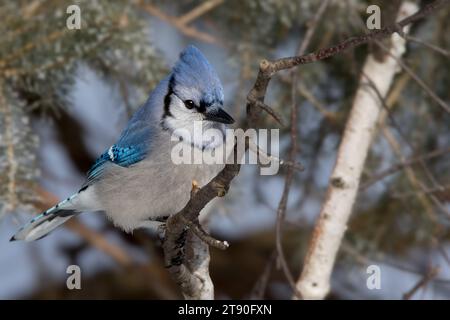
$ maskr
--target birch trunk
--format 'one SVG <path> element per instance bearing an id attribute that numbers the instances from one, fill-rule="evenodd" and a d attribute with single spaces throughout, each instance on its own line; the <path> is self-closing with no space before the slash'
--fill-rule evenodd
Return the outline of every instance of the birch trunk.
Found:
<path id="1" fill-rule="evenodd" d="M 367 57 L 360 80 L 360 84 L 356 94 L 337 155 L 336 163 L 331 176 L 325 200 L 315 227 L 305 260 L 304 267 L 297 284 L 298 289 L 304 299 L 324 299 L 330 289 L 330 279 L 335 259 L 343 237 L 357 194 L 361 175 L 376 127 L 378 118 L 383 108 L 377 92 L 372 88 L 370 84 L 375 86 L 383 99 L 388 92 L 395 75 L 400 69 L 396 61 L 388 54 L 383 61 L 377 61 L 372 54 Z M 397 34 L 392 34 L 390 53 L 399 59 L 405 51 L 405 40 Z M 397 21 L 417 12 L 417 5 L 405 1 L 400 8 Z M 403 32 L 409 32 L 407 26 Z M 370 78 L 369 81 L 364 75 Z"/>

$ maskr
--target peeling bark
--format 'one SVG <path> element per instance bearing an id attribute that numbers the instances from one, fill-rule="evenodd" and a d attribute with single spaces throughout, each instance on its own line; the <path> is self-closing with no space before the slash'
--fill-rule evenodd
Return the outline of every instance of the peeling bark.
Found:
<path id="1" fill-rule="evenodd" d="M 304 299 L 324 299 L 330 289 L 330 279 L 334 263 L 356 198 L 360 180 L 364 165 L 376 127 L 377 121 L 383 107 L 379 95 L 384 99 L 388 92 L 395 75 L 400 69 L 395 58 L 400 58 L 405 51 L 405 40 L 397 34 L 393 34 L 391 38 L 392 44 L 389 55 L 382 61 L 378 61 L 372 54 L 368 56 L 364 65 L 360 82 L 338 151 L 335 166 L 331 175 L 326 197 L 313 233 L 301 275 L 297 283 L 297 288 Z M 398 20 L 414 14 L 417 10 L 417 6 L 406 1 L 401 7 L 398 16 Z M 409 31 L 406 27 L 404 32 Z M 376 90 L 371 86 L 375 86 Z"/>

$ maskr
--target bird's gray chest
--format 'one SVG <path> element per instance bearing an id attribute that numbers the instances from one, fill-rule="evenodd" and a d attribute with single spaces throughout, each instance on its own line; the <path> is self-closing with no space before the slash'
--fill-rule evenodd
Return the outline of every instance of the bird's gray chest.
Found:
<path id="1" fill-rule="evenodd" d="M 153 142 L 151 152 L 148 157 L 132 167 L 124 168 L 116 166 L 101 182 L 102 186 L 98 189 L 106 210 L 112 216 L 122 218 L 122 210 L 140 220 L 148 218 L 159 217 L 174 214 L 181 210 L 188 201 L 194 179 L 201 187 L 207 183 L 222 169 L 224 165 L 192 164 L 186 163 L 176 164 L 172 159 L 173 148 L 178 142 L 173 142 L 164 135 Z M 200 150 L 195 148 L 195 152 L 203 152 Z"/>
<path id="2" fill-rule="evenodd" d="M 98 183 L 95 187 L 97 197 L 106 213 L 114 223 L 127 231 L 132 230 L 140 226 L 142 221 L 150 220 L 175 214 L 185 206 L 189 199 L 193 180 L 202 186 L 209 182 L 224 166 L 215 164 L 211 165 L 203 164 L 175 164 L 171 156 L 176 142 L 170 141 L 170 137 L 163 135 L 152 143 L 152 150 L 147 158 L 128 168 L 113 166 Z"/>
<path id="3" fill-rule="evenodd" d="M 189 199 L 193 181 L 197 182 L 201 186 L 207 184 L 223 167 L 223 165 L 211 164 L 178 163 L 173 157 L 174 147 L 177 142 L 170 141 L 170 143 L 164 142 L 156 148 L 149 158 L 144 161 L 142 165 L 142 173 L 145 177 L 151 196 L 148 196 L 160 204 L 160 208 L 159 212 L 164 215 L 168 215 L 173 214 L 182 209 Z M 202 151 L 198 149 L 194 149 L 190 145 L 183 150 L 189 150 L 198 154 L 204 152 L 211 152 L 209 151 Z"/>

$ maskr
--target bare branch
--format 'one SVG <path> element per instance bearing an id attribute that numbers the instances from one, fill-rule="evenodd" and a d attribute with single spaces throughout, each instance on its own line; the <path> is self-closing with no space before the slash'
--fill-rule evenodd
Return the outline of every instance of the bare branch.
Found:
<path id="1" fill-rule="evenodd" d="M 401 28 L 424 18 L 431 13 L 441 7 L 450 3 L 450 0 L 437 0 L 427 5 L 416 13 L 404 19 L 393 25 L 385 27 L 381 29 L 372 31 L 364 35 L 349 38 L 341 42 L 334 46 L 320 50 L 316 52 L 305 55 L 283 58 L 274 61 L 272 65 L 273 72 L 291 68 L 298 65 L 311 63 L 328 58 L 342 52 L 377 39 L 380 39 L 389 36 L 394 33 L 402 33 Z"/>
<path id="2" fill-rule="evenodd" d="M 293 167 L 295 170 L 300 171 L 304 171 L 304 167 L 301 163 L 288 160 L 284 160 L 272 155 L 266 153 L 256 144 L 251 140 L 248 143 L 248 149 L 254 152 L 266 162 L 270 162 L 272 161 L 276 162 L 280 165 L 288 167 Z"/>
<path id="3" fill-rule="evenodd" d="M 256 100 L 251 102 L 257 107 L 261 109 L 267 113 L 272 116 L 272 118 L 276 121 L 282 126 L 284 126 L 285 125 L 283 120 L 282 119 L 281 115 L 280 115 L 274 110 L 263 102 L 259 101 L 260 100 Z"/>
<path id="4" fill-rule="evenodd" d="M 336 116 L 337 116 L 334 112 L 330 111 L 328 111 L 318 99 L 302 84 L 300 84 L 299 89 L 302 96 L 311 103 L 313 107 L 315 107 L 324 118 L 332 122 L 336 120 Z"/>
<path id="5" fill-rule="evenodd" d="M 178 23 L 186 25 L 218 6 L 222 4 L 225 0 L 210 0 L 204 2 L 185 14 L 178 18 Z"/>
<path id="6" fill-rule="evenodd" d="M 446 57 L 450 57 L 450 51 L 447 50 L 437 46 L 433 44 L 431 44 L 425 41 L 415 37 L 408 35 L 407 34 L 405 38 L 409 41 L 415 42 L 420 44 L 442 55 Z"/>
<path id="7" fill-rule="evenodd" d="M 379 116 L 379 122 L 382 127 L 382 131 L 391 146 L 402 162 L 406 160 L 401 151 L 400 145 L 396 140 L 384 123 L 387 115 L 402 139 L 413 151 L 415 149 L 404 134 L 401 128 L 397 123 L 395 119 L 389 111 L 390 108 L 372 80 L 363 72 L 362 74 L 367 80 L 369 84 L 374 91 L 384 109 Z M 423 204 L 425 209 L 433 219 L 436 227 L 440 228 L 435 219 L 429 203 L 423 195 L 428 193 L 424 191 L 427 189 L 418 179 L 415 173 L 410 167 L 406 167 L 407 176 L 413 186 L 416 190 L 415 192 L 418 197 L 419 201 Z M 418 161 L 425 173 L 435 186 L 443 188 L 436 179 L 422 159 Z M 446 214 L 450 215 L 450 213 L 442 203 L 433 194 L 429 194 L 429 196 L 433 202 L 443 210 Z M 421 192 L 417 189 L 421 189 Z"/>
<path id="8" fill-rule="evenodd" d="M 208 245 L 193 234 L 185 230 L 177 234 L 172 232 L 173 229 L 177 229 L 178 225 L 172 227 L 172 223 L 169 219 L 163 246 L 165 263 L 172 277 L 180 287 L 185 298 L 189 300 L 196 299 L 209 300 L 214 299 L 214 287 L 209 274 L 209 264 L 210 258 Z"/>
<path id="9" fill-rule="evenodd" d="M 300 278 L 297 283 L 297 287 L 305 299 L 323 299 L 329 291 L 331 274 L 336 257 L 355 201 L 362 172 L 379 116 L 382 110 L 378 96 L 370 86 L 364 76 L 361 76 L 360 82 L 338 151 L 335 165 L 331 176 L 326 198 L 315 226 Z M 380 62 L 372 55 L 368 55 L 363 68 L 363 74 L 370 75 L 371 80 L 375 85 L 383 98 L 387 93 L 398 69 L 396 61 L 389 57 Z M 405 40 L 397 35 L 392 35 L 391 53 L 399 57 L 405 52 Z M 403 3 L 400 15 L 411 13 L 417 10 L 416 6 L 410 3 Z M 409 17 L 401 21 L 410 20 Z"/>
<path id="10" fill-rule="evenodd" d="M 201 226 L 198 222 L 196 223 L 186 219 L 182 216 L 180 216 L 183 223 L 199 238 L 204 242 L 209 245 L 216 248 L 223 250 L 228 249 L 229 245 L 227 241 L 222 241 L 215 239 L 208 234 Z"/>
<path id="11" fill-rule="evenodd" d="M 294 175 L 294 167 L 288 167 L 285 179 L 284 189 L 277 209 L 276 232 L 276 250 L 280 264 L 287 279 L 293 291 L 296 298 L 301 298 L 301 294 L 296 285 L 295 280 L 285 258 L 281 237 L 282 237 L 282 228 L 285 218 L 288 198 Z M 295 162 L 298 149 L 297 143 L 298 137 L 297 121 L 298 111 L 298 104 L 296 100 L 298 75 L 294 70 L 292 73 L 292 82 L 291 95 L 292 103 L 291 107 L 290 124 L 291 128 L 290 132 L 291 146 L 289 153 L 288 161 Z M 311 22 L 303 40 L 300 45 L 297 51 L 297 55 L 299 56 L 303 54 L 308 46 L 318 22 L 325 11 L 330 1 L 328 0 L 322 2 L 318 10 L 314 16 Z"/>
<path id="12" fill-rule="evenodd" d="M 179 18 L 170 16 L 161 11 L 160 9 L 155 6 L 151 4 L 145 3 L 141 0 L 137 0 L 133 2 L 147 12 L 152 15 L 172 25 L 183 34 L 189 37 L 194 38 L 207 43 L 217 44 L 219 42 L 214 37 L 207 33 L 200 31 L 193 27 L 189 26 L 181 20 Z M 182 16 L 186 21 L 191 22 L 195 18 L 199 16 L 195 17 L 191 14 L 193 16 Z M 209 8 L 212 9 L 213 7 Z"/>
<path id="13" fill-rule="evenodd" d="M 408 300 L 412 298 L 417 291 L 424 287 L 434 278 L 438 275 L 440 271 L 440 267 L 431 267 L 427 273 L 425 274 L 421 280 L 417 282 L 417 284 L 410 290 L 403 295 L 403 300 Z"/>
<path id="14" fill-rule="evenodd" d="M 209 251 L 208 244 L 213 245 L 221 249 L 225 249 L 229 246 L 227 242 L 222 242 L 211 237 L 199 227 L 198 220 L 199 213 L 206 205 L 210 201 L 217 196 L 224 196 L 228 189 L 232 179 L 238 174 L 240 168 L 240 164 L 227 164 L 221 172 L 205 186 L 199 189 L 193 188 L 190 200 L 180 212 L 170 217 L 167 221 L 163 246 L 166 266 L 177 284 L 181 287 L 183 294 L 186 299 L 214 299 L 214 294 L 213 285 L 209 275 Z"/>
<path id="15" fill-rule="evenodd" d="M 415 196 L 418 194 L 416 193 L 425 194 L 436 194 L 442 192 L 444 192 L 450 190 L 450 185 L 448 186 L 441 186 L 430 188 L 425 188 L 421 191 L 417 192 L 409 192 L 399 193 L 395 193 L 390 196 L 393 198 L 397 198 L 397 199 L 401 198 L 405 198 Z"/>
<path id="16" fill-rule="evenodd" d="M 371 177 L 371 178 L 360 186 L 360 192 L 368 188 L 372 185 L 380 180 L 384 179 L 384 178 L 408 167 L 418 163 L 422 161 L 428 160 L 450 153 L 450 147 L 448 148 L 443 148 L 434 150 L 426 154 L 413 157 L 406 160 L 380 172 Z"/>
<path id="17" fill-rule="evenodd" d="M 250 295 L 250 299 L 260 300 L 264 298 L 264 296 L 269 280 L 273 266 L 276 256 L 276 251 L 274 251 L 267 262 L 262 274 L 261 275 L 258 280 L 255 284 Z"/>
<path id="18" fill-rule="evenodd" d="M 431 221 L 436 225 L 437 219 L 431 205 L 429 199 L 422 194 L 419 193 L 421 186 L 418 178 L 414 170 L 410 167 L 405 167 L 406 176 L 408 181 L 414 190 L 416 191 L 417 199 L 424 209 L 425 212 Z M 395 154 L 401 162 L 405 162 L 406 158 L 402 152 L 401 145 L 397 140 L 395 136 L 387 126 L 383 125 L 381 129 L 383 135 L 386 139 L 389 145 Z"/>
<path id="19" fill-rule="evenodd" d="M 225 196 L 231 182 L 240 170 L 240 165 L 234 160 L 233 164 L 227 164 L 221 172 L 206 185 L 193 194 L 188 202 L 182 210 L 169 218 L 166 229 L 166 235 L 164 246 L 165 259 L 170 272 L 175 280 L 180 286 L 186 298 L 212 298 L 213 294 L 207 266 L 209 262 L 208 246 L 195 235 L 192 239 L 199 240 L 194 243 L 195 247 L 187 247 L 195 252 L 199 250 L 200 254 L 193 254 L 197 259 L 191 260 L 184 256 L 184 246 L 179 244 L 183 234 L 187 232 L 188 239 L 193 230 L 185 229 L 185 220 L 195 223 L 201 210 L 213 199 L 218 196 Z M 335 46 L 306 55 L 302 55 L 270 61 L 264 60 L 260 61 L 259 71 L 254 84 L 247 96 L 247 126 L 255 126 L 259 117 L 260 103 L 264 103 L 266 92 L 272 76 L 279 71 L 292 68 L 301 64 L 310 63 L 330 57 L 343 51 L 368 42 L 373 39 L 385 37 L 399 31 L 399 27 L 405 26 L 424 17 L 450 0 L 437 0 L 415 14 L 395 25 L 358 37 L 348 39 Z M 202 274 L 199 280 L 198 273 L 194 275 L 190 270 L 199 270 L 189 265 L 201 266 Z M 196 287 L 202 294 L 191 290 Z M 240 156 L 235 154 L 236 159 Z"/>
<path id="20" fill-rule="evenodd" d="M 450 106 L 435 93 L 434 92 L 417 74 L 402 61 L 396 57 L 391 53 L 387 53 L 394 59 L 395 59 L 405 72 L 407 72 L 426 93 L 440 106 L 447 112 L 450 113 Z M 386 46 L 384 45 L 380 42 L 375 40 L 375 43 L 382 48 L 386 50 L 387 50 Z"/>

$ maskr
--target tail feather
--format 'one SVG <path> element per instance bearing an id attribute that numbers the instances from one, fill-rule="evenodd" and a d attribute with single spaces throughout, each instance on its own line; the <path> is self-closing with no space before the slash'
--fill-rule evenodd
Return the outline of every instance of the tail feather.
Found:
<path id="1" fill-rule="evenodd" d="M 12 237 L 10 241 L 21 240 L 28 241 L 32 241 L 40 239 L 46 236 L 46 235 L 78 213 L 73 206 L 72 202 L 79 194 L 75 194 L 35 217 L 28 223 L 24 226 Z"/>

